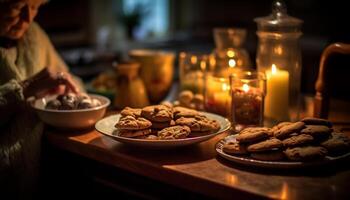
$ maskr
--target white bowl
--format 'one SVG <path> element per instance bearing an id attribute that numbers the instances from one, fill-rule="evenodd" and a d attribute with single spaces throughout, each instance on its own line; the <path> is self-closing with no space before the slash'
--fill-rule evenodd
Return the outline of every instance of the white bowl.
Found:
<path id="1" fill-rule="evenodd" d="M 45 109 L 46 103 L 56 98 L 57 95 L 49 96 L 39 99 L 35 100 L 32 106 L 36 111 L 40 119 L 47 124 L 58 128 L 65 129 L 84 129 L 93 127 L 95 123 L 105 115 L 106 110 L 110 103 L 109 99 L 103 96 L 99 95 L 95 95 L 89 94 L 90 97 L 97 99 L 101 102 L 101 106 L 98 106 L 93 108 L 72 110 L 61 110 Z"/>

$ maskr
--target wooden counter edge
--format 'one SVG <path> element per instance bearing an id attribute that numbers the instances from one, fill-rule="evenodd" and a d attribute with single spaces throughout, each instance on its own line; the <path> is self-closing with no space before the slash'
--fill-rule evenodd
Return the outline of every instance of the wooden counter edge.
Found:
<path id="1" fill-rule="evenodd" d="M 60 136 L 54 133 L 46 132 L 44 136 L 48 139 L 49 143 L 59 148 L 105 164 L 120 168 L 134 173 L 140 175 L 175 186 L 187 190 L 210 196 L 211 197 L 223 199 L 232 199 L 233 197 L 241 199 L 268 199 L 268 197 L 246 191 L 236 188 L 229 187 L 225 185 L 205 179 L 176 171 L 171 169 L 162 167 L 158 165 L 150 165 L 150 164 L 137 159 L 132 160 L 132 158 L 118 154 L 117 161 L 116 160 L 116 156 L 110 152 L 92 145 L 88 146 L 86 144 L 70 139 L 65 136 Z M 162 170 L 158 170 L 161 167 Z"/>

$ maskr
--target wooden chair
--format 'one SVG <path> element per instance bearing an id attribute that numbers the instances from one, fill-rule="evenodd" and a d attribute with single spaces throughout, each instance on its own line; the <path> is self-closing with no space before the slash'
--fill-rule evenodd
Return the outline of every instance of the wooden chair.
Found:
<path id="1" fill-rule="evenodd" d="M 330 67 L 327 64 L 328 59 L 331 55 L 338 54 L 350 54 L 350 44 L 339 43 L 335 43 L 330 45 L 323 51 L 320 62 L 319 69 L 318 77 L 315 85 L 316 93 L 314 101 L 314 116 L 316 117 L 323 118 L 327 119 L 329 114 L 330 99 L 329 98 L 329 83 L 330 79 L 327 76 Z"/>

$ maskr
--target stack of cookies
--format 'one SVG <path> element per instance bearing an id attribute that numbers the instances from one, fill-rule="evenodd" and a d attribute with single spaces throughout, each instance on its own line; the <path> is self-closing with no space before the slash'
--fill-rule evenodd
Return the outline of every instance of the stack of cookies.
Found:
<path id="1" fill-rule="evenodd" d="M 294 161 L 307 161 L 311 160 L 322 159 L 327 155 L 340 155 L 349 152 L 350 148 L 350 138 L 343 133 L 334 131 L 332 127 L 332 123 L 326 120 L 317 118 L 304 118 L 303 120 L 294 123 L 290 122 L 282 122 L 271 128 L 263 127 L 253 127 L 242 130 L 237 136 L 235 141 L 229 141 L 224 145 L 223 150 L 225 153 L 237 155 L 248 155 L 253 158 L 260 160 L 275 161 L 286 159 Z"/>
<path id="2" fill-rule="evenodd" d="M 174 101 L 173 105 L 176 106 L 180 106 L 193 109 L 200 110 L 204 110 L 204 98 L 202 94 L 195 94 L 191 91 L 189 90 L 185 90 L 181 92 L 178 97 L 178 100 Z"/>
<path id="3" fill-rule="evenodd" d="M 209 119 L 204 115 L 195 110 L 182 107 L 174 107 L 166 105 L 152 105 L 154 106 L 149 106 L 139 109 L 126 107 L 121 112 L 121 117 L 115 126 L 118 130 L 117 134 L 123 137 L 156 140 L 166 140 L 179 139 L 212 133 L 220 129 L 220 124 L 215 120 Z"/>

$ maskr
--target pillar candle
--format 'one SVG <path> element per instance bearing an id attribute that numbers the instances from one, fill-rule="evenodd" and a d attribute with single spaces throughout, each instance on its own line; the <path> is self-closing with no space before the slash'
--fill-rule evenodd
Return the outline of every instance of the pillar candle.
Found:
<path id="1" fill-rule="evenodd" d="M 222 84 L 220 89 L 216 90 L 215 91 L 213 95 L 216 109 L 218 113 L 226 117 L 229 115 L 230 107 L 231 103 L 231 99 L 230 92 L 229 93 L 230 88 L 228 84 L 226 83 L 220 83 Z"/>
<path id="2" fill-rule="evenodd" d="M 279 121 L 284 121 L 289 120 L 289 75 L 288 71 L 284 70 L 277 69 L 276 65 L 273 64 L 271 70 L 266 70 L 267 84 L 267 93 L 265 101 L 265 116 L 272 119 Z"/>

